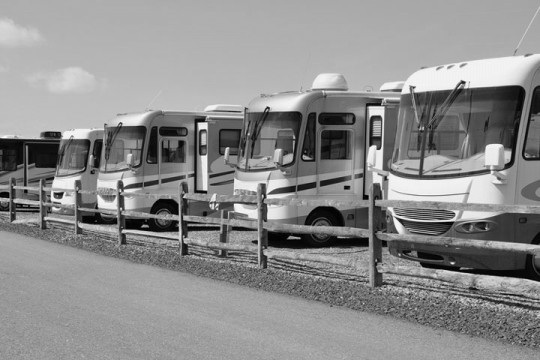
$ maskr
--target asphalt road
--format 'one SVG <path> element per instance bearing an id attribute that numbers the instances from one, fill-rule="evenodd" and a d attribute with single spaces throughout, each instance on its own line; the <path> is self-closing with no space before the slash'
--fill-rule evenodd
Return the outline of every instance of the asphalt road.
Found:
<path id="1" fill-rule="evenodd" d="M 268 359 L 490 359 L 538 359 L 538 352 L 527 348 L 510 346 L 408 323 L 389 318 L 330 306 L 297 298 L 254 290 L 185 274 L 102 256 L 70 247 L 0 231 L 0 359 Z"/>

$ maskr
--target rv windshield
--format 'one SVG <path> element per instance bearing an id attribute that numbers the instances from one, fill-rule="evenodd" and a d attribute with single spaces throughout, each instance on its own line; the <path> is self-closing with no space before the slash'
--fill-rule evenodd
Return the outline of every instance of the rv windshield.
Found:
<path id="1" fill-rule="evenodd" d="M 90 141 L 86 139 L 75 139 L 72 138 L 68 139 L 63 139 L 60 144 L 60 149 L 58 155 L 58 162 L 55 176 L 61 177 L 71 175 L 82 172 L 86 169 L 88 158 L 90 145 Z"/>
<path id="2" fill-rule="evenodd" d="M 263 112 L 250 112 L 246 113 L 245 127 L 242 133 L 243 135 L 240 144 L 240 154 L 238 167 L 246 171 L 255 171 L 276 168 L 276 164 L 272 161 L 275 149 L 283 149 L 283 166 L 291 165 L 294 161 L 294 157 L 298 141 L 298 136 L 302 117 L 300 113 L 296 112 L 271 112 L 268 108 Z"/>
<path id="3" fill-rule="evenodd" d="M 413 87 L 410 94 L 404 94 L 401 99 L 397 138 L 391 166 L 392 171 L 403 176 L 428 178 L 433 177 L 454 177 L 487 171 L 484 167 L 484 147 L 489 144 L 502 144 L 505 149 L 505 161 L 507 166 L 513 161 L 518 127 L 523 106 L 524 92 L 523 88 L 516 86 L 485 88 L 462 88 L 463 84 L 461 81 L 454 90 L 415 93 Z"/>
<path id="4" fill-rule="evenodd" d="M 125 170 L 130 167 L 126 160 L 128 154 L 133 154 L 133 162 L 131 166 L 135 167 L 139 166 L 141 162 L 144 139 L 146 134 L 146 128 L 142 126 L 120 126 L 114 127 L 105 127 L 105 151 L 103 151 L 102 159 L 100 169 L 101 172 L 111 172 Z"/>

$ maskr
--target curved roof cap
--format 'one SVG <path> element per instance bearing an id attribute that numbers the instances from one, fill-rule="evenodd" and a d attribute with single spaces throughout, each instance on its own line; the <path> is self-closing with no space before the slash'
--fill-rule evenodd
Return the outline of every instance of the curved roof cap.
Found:
<path id="1" fill-rule="evenodd" d="M 405 82 L 403 81 L 397 81 L 393 82 L 387 82 L 381 85 L 380 90 L 380 92 L 401 92 Z"/>
<path id="2" fill-rule="evenodd" d="M 209 105 L 205 107 L 204 112 L 229 112 L 240 113 L 244 111 L 244 107 L 240 105 L 219 104 L 215 104 L 213 105 Z"/>
<path id="3" fill-rule="evenodd" d="M 348 86 L 347 82 L 345 78 L 342 74 L 336 73 L 322 73 L 317 76 L 313 82 L 311 90 L 335 90 L 346 91 L 348 90 Z"/>

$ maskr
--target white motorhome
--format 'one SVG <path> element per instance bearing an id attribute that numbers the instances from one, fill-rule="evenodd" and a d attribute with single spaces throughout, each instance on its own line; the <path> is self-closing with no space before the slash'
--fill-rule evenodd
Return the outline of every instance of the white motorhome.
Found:
<path id="1" fill-rule="evenodd" d="M 353 198 L 366 199 L 373 177 L 366 176 L 365 157 L 368 147 L 376 144 L 381 163 L 388 160 L 394 138 L 399 98 L 402 83 L 393 91 L 371 92 L 351 92 L 342 74 L 319 74 L 314 81 L 311 90 L 280 93 L 260 96 L 251 101 L 246 110 L 246 118 L 243 129 L 238 161 L 236 165 L 234 189 L 236 195 L 255 195 L 259 183 L 266 184 L 268 198 L 347 200 Z M 276 206 L 270 205 L 268 209 L 268 221 L 286 224 L 367 227 L 367 208 L 338 207 L 330 206 L 318 207 Z M 257 219 L 257 206 L 246 204 L 235 204 L 235 217 Z M 327 245 L 333 241 L 334 237 L 318 234 L 302 235 L 303 240 L 311 246 Z M 287 238 L 288 234 L 270 233 L 271 238 Z M 386 87 L 382 90 L 393 90 Z"/>
<path id="2" fill-rule="evenodd" d="M 16 185 L 23 186 L 35 187 L 39 186 L 39 180 L 45 179 L 45 186 L 50 186 L 53 180 L 54 176 L 56 161 L 56 157 L 61 136 L 61 132 L 51 131 L 45 131 L 41 133 L 39 138 L 23 138 L 16 136 L 4 136 L 0 137 L 0 185 L 8 185 L 10 178 L 16 178 Z M 16 190 L 16 197 L 32 200 L 38 200 L 39 196 L 37 192 L 30 192 L 27 190 Z M 0 211 L 9 211 L 9 203 L 0 201 Z M 0 198 L 9 198 L 9 193 L 5 190 L 0 190 Z"/>
<path id="3" fill-rule="evenodd" d="M 123 180 L 125 192 L 177 195 L 180 182 L 186 181 L 190 192 L 216 194 L 233 194 L 233 171 L 224 164 L 223 156 L 227 147 L 231 149 L 231 154 L 236 157 L 243 117 L 243 107 L 236 105 L 212 105 L 199 112 L 162 111 L 158 110 L 131 114 L 119 115 L 105 126 L 104 146 L 97 185 L 102 194 L 98 195 L 98 209 L 116 210 L 116 195 L 105 194 L 116 189 L 117 180 Z M 127 197 L 125 199 L 125 209 L 129 211 L 146 212 L 153 214 L 177 214 L 178 204 L 172 200 L 159 200 L 143 197 Z M 213 212 L 207 203 L 194 202 L 189 205 L 189 215 L 206 216 Z M 153 231 L 171 231 L 176 225 L 171 221 L 149 219 L 148 224 Z M 129 221 L 136 226 L 142 225 L 142 221 L 135 219 Z"/>
<path id="4" fill-rule="evenodd" d="M 391 163 L 388 199 L 393 200 L 407 200 L 494 204 L 540 205 L 540 54 L 461 62 L 422 69 L 411 75 L 404 86 L 401 101 L 394 155 Z M 461 238 L 538 244 L 540 240 L 540 215 L 522 214 L 401 208 L 390 208 L 389 213 L 398 232 L 404 234 L 457 237 Z M 510 269 L 527 269 L 531 277 L 540 279 L 540 257 L 448 246 L 411 244 L 402 242 L 390 242 L 389 247 L 391 254 L 419 262 L 425 267 L 460 267 L 499 270 Z"/>
<path id="5" fill-rule="evenodd" d="M 58 153 L 56 171 L 51 192 L 51 202 L 66 205 L 73 205 L 75 200 L 73 193 L 63 191 L 66 189 L 74 189 L 75 180 L 80 180 L 82 190 L 95 191 L 97 182 L 99 165 L 103 144 L 103 129 L 92 128 L 94 129 L 76 129 L 68 130 L 63 133 Z M 82 200 L 81 207 L 88 208 L 97 208 L 97 195 L 84 193 L 80 195 Z M 53 213 L 73 215 L 74 211 L 70 209 L 54 207 L 52 209 Z M 83 217 L 94 217 L 99 221 L 103 221 L 98 214 L 87 214 L 83 213 Z"/>

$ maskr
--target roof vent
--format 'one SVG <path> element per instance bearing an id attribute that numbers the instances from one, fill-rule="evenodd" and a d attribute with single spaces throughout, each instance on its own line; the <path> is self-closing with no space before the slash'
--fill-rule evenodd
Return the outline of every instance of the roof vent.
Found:
<path id="1" fill-rule="evenodd" d="M 344 91 L 348 91 L 348 86 L 347 82 L 345 78 L 342 74 L 336 73 L 324 73 L 318 75 L 313 82 L 311 90 L 327 90 Z"/>
<path id="2" fill-rule="evenodd" d="M 244 111 L 244 107 L 241 105 L 218 104 L 213 104 L 215 105 L 209 105 L 205 107 L 204 112 L 215 112 L 234 113 L 241 113 Z"/>
<path id="3" fill-rule="evenodd" d="M 404 81 L 397 81 L 393 82 L 387 82 L 382 85 L 381 86 L 379 91 L 382 92 L 401 92 L 402 89 L 404 85 Z"/>
<path id="4" fill-rule="evenodd" d="M 40 138 L 43 139 L 61 139 L 62 135 L 62 133 L 58 131 L 44 131 L 40 133 Z"/>

